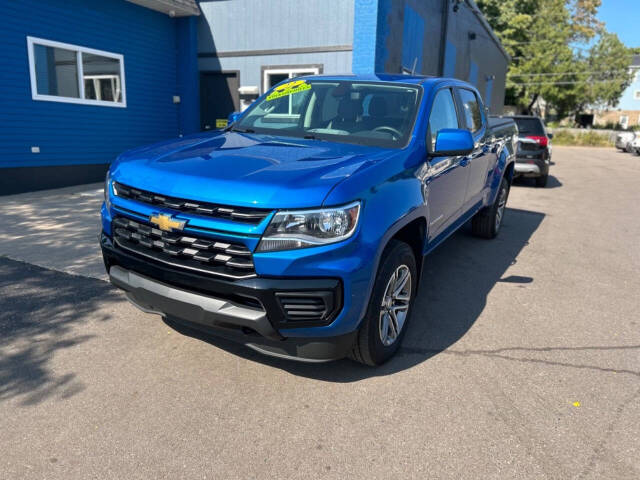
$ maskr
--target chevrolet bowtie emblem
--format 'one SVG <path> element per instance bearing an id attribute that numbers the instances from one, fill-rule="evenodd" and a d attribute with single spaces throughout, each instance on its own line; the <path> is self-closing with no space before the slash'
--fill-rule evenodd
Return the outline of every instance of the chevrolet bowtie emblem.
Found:
<path id="1" fill-rule="evenodd" d="M 151 215 L 150 220 L 151 223 L 156 225 L 161 230 L 169 232 L 175 230 L 183 230 L 185 225 L 186 221 L 175 220 L 172 216 L 163 214 L 158 214 L 156 215 Z"/>

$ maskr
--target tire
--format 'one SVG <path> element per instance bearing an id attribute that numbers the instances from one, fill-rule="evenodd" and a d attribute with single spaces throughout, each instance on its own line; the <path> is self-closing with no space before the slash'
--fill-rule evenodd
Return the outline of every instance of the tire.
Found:
<path id="1" fill-rule="evenodd" d="M 510 188 L 508 181 L 504 177 L 501 181 L 498 193 L 493 204 L 480 210 L 472 219 L 472 233 L 476 236 L 488 239 L 492 239 L 496 237 L 501 227 L 504 216 L 505 210 Z"/>
<path id="2" fill-rule="evenodd" d="M 542 188 L 546 187 L 548 179 L 548 174 L 538 177 L 535 178 L 535 184 L 537 188 Z"/>
<path id="3" fill-rule="evenodd" d="M 383 253 L 366 314 L 357 333 L 355 342 L 350 355 L 351 359 L 369 366 L 381 365 L 390 359 L 397 351 L 406 332 L 416 293 L 417 281 L 416 259 L 412 250 L 406 243 L 396 240 L 391 240 Z M 407 298 L 393 300 L 393 295 L 387 295 L 394 286 L 398 287 L 397 278 L 401 279 L 407 271 L 409 276 L 398 296 Z M 397 330 L 392 329 L 394 325 L 398 325 Z M 399 309 L 407 305 L 405 310 Z M 395 315 L 396 321 L 392 321 Z"/>

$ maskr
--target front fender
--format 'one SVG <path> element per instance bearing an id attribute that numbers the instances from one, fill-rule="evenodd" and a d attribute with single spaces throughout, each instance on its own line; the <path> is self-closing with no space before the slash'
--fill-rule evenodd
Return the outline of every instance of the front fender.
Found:
<path id="1" fill-rule="evenodd" d="M 339 185 L 330 195 L 325 203 L 330 204 L 344 203 L 345 198 L 361 198 L 363 203 L 359 236 L 359 246 L 364 250 L 360 253 L 369 257 L 371 274 L 366 291 L 361 293 L 367 297 L 359 318 L 364 318 L 382 254 L 389 241 L 403 228 L 416 219 L 424 218 L 427 225 L 427 210 L 421 182 L 417 173 L 421 165 L 408 159 L 398 166 L 402 167 L 408 164 L 414 166 L 400 169 L 388 177 L 391 164 L 390 160 L 365 172 L 367 178 L 352 178 Z M 421 258 L 416 258 L 417 265 L 421 265 Z M 387 178 L 381 178 L 385 172 Z"/>

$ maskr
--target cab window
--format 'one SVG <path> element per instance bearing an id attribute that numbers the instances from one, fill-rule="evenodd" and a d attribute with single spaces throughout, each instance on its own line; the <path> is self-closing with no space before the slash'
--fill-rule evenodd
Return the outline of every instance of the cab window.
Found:
<path id="1" fill-rule="evenodd" d="M 459 128 L 459 124 L 453 96 L 449 88 L 438 91 L 434 100 L 429 121 L 427 144 L 431 152 L 435 150 L 435 144 L 438 132 L 443 129 L 455 129 Z"/>
<path id="2" fill-rule="evenodd" d="M 458 90 L 462 107 L 462 111 L 466 122 L 467 129 L 473 133 L 477 133 L 482 128 L 483 122 L 483 118 L 480 103 L 475 93 L 470 90 L 462 89 Z"/>

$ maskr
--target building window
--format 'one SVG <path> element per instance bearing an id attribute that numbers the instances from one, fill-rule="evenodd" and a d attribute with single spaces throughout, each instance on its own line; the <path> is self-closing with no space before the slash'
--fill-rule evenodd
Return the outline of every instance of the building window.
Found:
<path id="1" fill-rule="evenodd" d="M 263 67 L 263 93 L 267 91 L 280 82 L 287 79 L 305 75 L 316 75 L 320 73 L 323 68 L 318 65 L 313 66 L 303 66 L 281 67 Z"/>
<path id="2" fill-rule="evenodd" d="M 124 60 L 122 55 L 31 37 L 27 37 L 32 97 L 35 100 L 51 101 L 105 106 L 126 107 L 124 71 Z"/>
<path id="3" fill-rule="evenodd" d="M 634 93 L 634 99 L 636 100 L 640 100 L 640 90 L 636 90 Z"/>
<path id="4" fill-rule="evenodd" d="M 263 92 L 265 92 L 282 81 L 293 78 L 306 75 L 316 75 L 320 73 L 322 68 L 319 64 L 315 66 L 270 67 L 263 67 Z M 302 101 L 306 96 L 297 95 L 293 96 L 288 96 L 287 101 L 279 103 L 274 112 L 271 112 L 276 115 L 280 114 L 296 120 L 299 116 L 299 111 L 302 105 Z"/>

